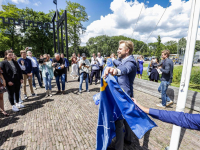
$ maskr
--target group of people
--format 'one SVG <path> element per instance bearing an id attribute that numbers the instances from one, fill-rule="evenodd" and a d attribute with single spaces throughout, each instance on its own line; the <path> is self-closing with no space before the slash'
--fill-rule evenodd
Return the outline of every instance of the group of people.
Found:
<path id="1" fill-rule="evenodd" d="M 129 95 L 137 106 L 146 113 L 159 120 L 186 128 L 191 129 L 200 130 L 200 114 L 188 114 L 183 112 L 179 112 L 162 110 L 154 109 L 145 107 L 138 103 L 134 97 L 133 90 L 133 82 L 137 73 L 138 69 L 137 60 L 135 61 L 132 55 L 133 50 L 134 46 L 131 41 L 120 41 L 118 51 L 117 50 L 118 55 L 118 59 L 113 61 L 115 68 L 107 67 L 104 71 L 103 77 L 106 78 L 108 74 L 115 75 L 113 76 L 118 76 L 118 83 L 123 90 Z M 152 60 L 151 66 L 154 66 L 153 69 L 156 69 L 161 76 L 160 80 L 161 82 L 158 90 L 161 94 L 162 103 L 155 105 L 161 108 L 164 108 L 174 103 L 167 95 L 166 92 L 171 82 L 172 84 L 173 74 L 173 61 L 169 58 L 170 50 L 163 50 L 161 55 L 162 59 L 161 63 L 158 63 L 157 59 Z M 125 143 L 129 145 L 133 142 L 133 138 L 131 136 L 131 130 L 129 126 L 126 121 L 127 120 L 121 119 L 123 120 L 116 120 L 115 125 L 116 139 L 114 147 L 108 147 L 107 150 L 123 150 L 124 144 Z M 125 126 L 125 130 L 124 129 Z M 124 132 L 125 131 L 125 135 Z"/>
<path id="2" fill-rule="evenodd" d="M 13 50 L 9 50 L 5 51 L 5 56 L 4 60 L 0 64 L 0 110 L 5 116 L 9 114 L 7 114 L 4 109 L 3 97 L 3 93 L 7 91 L 8 93 L 8 98 L 12 107 L 12 110 L 15 112 L 19 111 L 20 109 L 24 107 L 22 99 L 28 99 L 27 92 L 27 80 L 28 80 L 31 96 L 37 96 L 34 91 L 38 88 L 36 85 L 35 78 L 36 76 L 40 88 L 45 88 L 46 92 L 46 97 L 52 97 L 52 86 L 51 82 L 54 76 L 55 77 L 56 83 L 58 90 L 55 94 L 64 94 L 65 88 L 65 83 L 67 83 L 67 72 L 69 65 L 69 61 L 65 58 L 63 53 L 59 54 L 57 52 L 52 60 L 49 54 L 40 55 L 39 62 L 36 57 L 34 57 L 31 51 L 30 52 L 27 47 L 25 50 L 21 50 L 20 53 L 21 56 L 18 60 L 17 57 L 13 52 Z M 92 85 L 93 79 L 94 74 L 95 76 L 95 85 L 100 82 L 100 77 L 102 73 L 103 69 L 103 65 L 105 64 L 104 59 L 99 52 L 96 56 L 94 53 L 91 59 L 91 63 L 86 57 L 84 52 L 81 57 L 79 53 L 77 58 L 74 52 L 71 59 L 72 63 L 72 70 L 71 74 L 75 79 L 76 77 L 80 79 L 79 93 L 82 93 L 82 84 L 84 79 L 86 83 L 86 91 L 89 92 L 88 84 Z M 23 98 L 21 98 L 21 88 L 23 85 L 23 94 Z M 89 71 L 91 67 L 91 72 Z M 61 80 L 61 85 L 59 84 Z"/>
<path id="3" fill-rule="evenodd" d="M 64 94 L 65 88 L 65 82 L 67 82 L 67 72 L 69 65 L 69 61 L 65 58 L 63 54 L 56 53 L 54 58 L 52 60 L 49 54 L 40 55 L 39 64 L 35 57 L 33 57 L 31 51 L 20 50 L 21 58 L 18 59 L 11 49 L 5 52 L 5 59 L 1 62 L 0 69 L 0 110 L 5 116 L 10 115 L 5 112 L 3 102 L 3 93 L 7 90 L 9 100 L 13 111 L 19 111 L 19 109 L 24 107 L 23 102 L 21 99 L 21 85 L 23 82 L 23 87 L 24 99 L 27 99 L 26 82 L 28 80 L 31 93 L 31 96 L 36 96 L 34 90 L 37 89 L 34 76 L 36 75 L 40 88 L 46 88 L 46 96 L 52 96 L 52 91 L 51 82 L 54 76 L 55 76 L 57 86 L 58 90 L 56 94 Z M 140 66 L 144 62 L 142 57 L 139 57 L 136 62 L 132 54 L 135 45 L 130 41 L 119 41 L 119 47 L 117 52 L 118 56 L 117 60 L 114 54 L 110 54 L 115 68 L 110 67 L 106 67 L 102 76 L 105 78 L 109 74 L 119 77 L 117 81 L 121 88 L 132 98 L 135 103 L 139 107 L 145 112 L 160 120 L 185 127 L 199 130 L 200 128 L 198 125 L 200 121 L 199 115 L 186 115 L 182 113 L 163 111 L 147 108 L 141 105 L 134 99 L 133 86 L 133 82 L 137 73 L 139 74 L 137 62 L 138 61 Z M 79 77 L 80 82 L 79 87 L 79 91 L 81 94 L 83 79 L 86 83 L 86 91 L 89 92 L 88 83 L 89 85 L 89 78 L 92 85 L 92 80 L 95 74 L 95 84 L 97 84 L 101 76 L 105 62 L 104 57 L 99 53 L 91 58 L 91 63 L 86 57 L 85 52 L 81 56 L 79 53 L 77 58 L 75 54 L 73 54 L 71 59 L 72 63 L 72 70 L 71 75 L 75 78 Z M 172 81 L 173 75 L 173 62 L 169 57 L 170 51 L 165 49 L 162 53 L 162 63 L 159 64 L 157 59 L 152 60 L 150 67 L 152 67 L 151 73 L 153 77 L 155 77 L 155 71 L 160 72 L 162 75 L 160 79 L 161 83 L 157 91 L 161 92 L 162 103 L 156 105 L 159 107 L 164 108 L 174 103 L 172 102 L 166 93 L 168 87 Z M 123 150 L 124 143 L 129 144 L 133 143 L 131 136 L 131 130 L 125 119 L 115 121 L 116 131 L 116 140 L 115 147 L 110 147 L 107 149 L 116 150 Z M 153 78 L 156 82 L 159 78 Z M 188 122 L 188 118 L 194 121 Z M 62 84 L 62 90 L 60 84 L 60 79 Z M 179 124 L 183 119 L 184 123 Z M 124 126 L 125 128 L 125 138 L 124 135 Z M 43 81 L 45 86 L 43 86 L 42 81 Z M 91 68 L 91 74 L 89 73 Z M 171 116 L 173 120 L 170 120 Z"/>
<path id="4" fill-rule="evenodd" d="M 84 52 L 81 57 L 79 53 L 77 58 L 75 53 L 73 53 L 71 59 L 71 61 L 72 71 L 70 75 L 75 79 L 79 78 L 77 79 L 80 81 L 79 88 L 79 93 L 82 93 L 82 84 L 85 79 L 86 87 L 86 91 L 89 92 L 88 85 L 90 84 L 91 86 L 93 82 L 93 78 L 95 75 L 95 85 L 100 82 L 100 79 L 103 69 L 105 63 L 104 58 L 100 53 L 97 53 L 97 57 L 95 53 L 94 52 L 91 59 L 91 63 L 86 57 L 86 55 Z"/>
<path id="5" fill-rule="evenodd" d="M 31 50 L 30 52 L 27 47 L 26 49 L 20 51 L 21 58 L 17 60 L 17 56 L 13 52 L 13 50 L 6 50 L 4 60 L 0 64 L 0 110 L 4 116 L 9 116 L 4 109 L 3 93 L 7 91 L 8 93 L 8 98 L 12 107 L 12 110 L 15 112 L 19 111 L 19 109 L 24 107 L 22 98 L 21 97 L 21 87 L 23 82 L 24 100 L 28 99 L 26 85 L 28 80 L 31 96 L 37 96 L 33 90 L 37 90 L 35 80 L 35 76 L 37 77 L 40 88 L 45 88 L 46 92 L 46 97 L 52 97 L 52 87 L 51 82 L 54 76 L 55 76 L 57 86 L 58 90 L 56 94 L 63 94 L 65 89 L 65 82 L 67 82 L 67 67 L 69 67 L 68 59 L 64 58 L 64 54 L 60 54 L 56 53 L 54 58 L 51 59 L 49 54 L 45 54 L 40 56 L 39 61 L 37 61 L 37 57 L 33 57 Z M 60 77 L 62 84 L 62 92 L 60 85 Z M 43 86 L 43 82 L 44 84 L 46 86 Z"/>

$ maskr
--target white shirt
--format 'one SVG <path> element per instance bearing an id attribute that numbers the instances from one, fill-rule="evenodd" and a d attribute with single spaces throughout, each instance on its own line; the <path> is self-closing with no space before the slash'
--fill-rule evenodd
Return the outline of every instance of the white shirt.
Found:
<path id="1" fill-rule="evenodd" d="M 90 64 L 89 60 L 85 59 L 86 60 L 81 59 L 79 64 L 79 68 L 83 62 L 84 63 L 86 64 L 86 66 L 90 66 Z M 89 73 L 89 68 L 82 66 L 80 70 L 80 73 L 84 72 Z"/>
<path id="2" fill-rule="evenodd" d="M 33 67 L 37 67 L 37 62 L 33 57 L 27 56 L 27 58 L 31 60 L 32 66 Z"/>
<path id="3" fill-rule="evenodd" d="M 97 57 L 97 58 L 99 62 L 99 66 L 103 66 L 104 64 L 103 60 L 105 59 L 101 56 L 102 57 Z"/>
<path id="4" fill-rule="evenodd" d="M 78 66 L 81 59 L 82 61 L 82 57 L 77 57 L 78 63 L 77 61 Z"/>

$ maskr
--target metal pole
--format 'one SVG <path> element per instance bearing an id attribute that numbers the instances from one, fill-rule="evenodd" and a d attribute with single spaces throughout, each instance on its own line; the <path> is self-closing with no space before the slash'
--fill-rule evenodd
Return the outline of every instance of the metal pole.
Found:
<path id="1" fill-rule="evenodd" d="M 68 61 L 69 61 L 68 48 L 68 37 L 67 24 L 67 11 L 65 9 L 65 29 L 66 37 L 65 35 L 66 39 L 65 38 L 66 42 L 66 53 Z"/>
<path id="2" fill-rule="evenodd" d="M 63 22 L 61 25 L 61 52 L 64 53 L 64 49 L 63 36 Z"/>
<path id="3" fill-rule="evenodd" d="M 53 36 L 54 48 L 54 53 L 56 53 L 56 41 L 55 28 L 55 22 L 53 20 Z"/>
<path id="4" fill-rule="evenodd" d="M 56 14 L 57 28 L 57 35 L 58 49 L 58 53 L 60 53 L 59 39 L 59 31 L 58 20 L 58 16 L 57 3 L 56 5 Z"/>
<path id="5" fill-rule="evenodd" d="M 189 83 L 190 79 L 191 72 L 193 60 L 194 52 L 195 48 L 196 38 L 198 30 L 199 19 L 200 15 L 200 0 L 193 0 L 192 2 L 192 6 L 190 19 L 190 23 L 188 33 L 186 50 L 185 57 L 184 61 L 182 74 L 180 86 L 179 91 L 178 99 L 176 109 L 176 111 L 181 112 L 185 111 L 184 110 L 187 96 Z M 177 150 L 178 148 L 181 130 L 181 127 L 174 125 L 173 124 L 173 128 L 171 137 L 169 150 Z"/>

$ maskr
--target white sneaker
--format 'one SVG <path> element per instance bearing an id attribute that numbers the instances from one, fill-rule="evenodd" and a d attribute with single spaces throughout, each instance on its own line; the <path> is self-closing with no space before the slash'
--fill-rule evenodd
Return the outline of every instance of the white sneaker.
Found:
<path id="1" fill-rule="evenodd" d="M 23 101 L 20 97 L 19 99 L 19 103 L 22 104 L 23 102 Z"/>
<path id="2" fill-rule="evenodd" d="M 24 108 L 24 105 L 20 104 L 21 103 L 16 103 L 16 106 L 19 108 Z"/>
<path id="3" fill-rule="evenodd" d="M 167 105 L 165 106 L 169 106 L 174 103 L 173 102 L 172 100 L 171 100 L 165 104 Z"/>
<path id="4" fill-rule="evenodd" d="M 97 83 L 100 83 L 100 80 L 98 80 Z"/>
<path id="5" fill-rule="evenodd" d="M 49 92 L 49 96 L 52 97 L 52 93 L 50 89 Z"/>
<path id="6" fill-rule="evenodd" d="M 38 90 L 36 89 L 38 88 L 34 87 L 35 90 Z"/>
<path id="7" fill-rule="evenodd" d="M 13 105 L 12 107 L 12 111 L 16 112 L 20 110 L 16 107 L 18 106 Z"/>
<path id="8" fill-rule="evenodd" d="M 82 90 L 79 90 L 80 95 L 82 92 Z"/>
<path id="9" fill-rule="evenodd" d="M 46 97 L 50 96 L 49 95 L 49 90 L 47 90 L 46 93 Z"/>
<path id="10" fill-rule="evenodd" d="M 22 104 L 23 103 L 22 99 L 20 102 L 19 100 L 19 104 Z"/>
<path id="11" fill-rule="evenodd" d="M 90 93 L 89 88 L 86 92 Z"/>
<path id="12" fill-rule="evenodd" d="M 156 106 L 162 108 L 166 108 L 166 106 L 164 106 L 160 103 L 158 104 L 156 104 Z"/>

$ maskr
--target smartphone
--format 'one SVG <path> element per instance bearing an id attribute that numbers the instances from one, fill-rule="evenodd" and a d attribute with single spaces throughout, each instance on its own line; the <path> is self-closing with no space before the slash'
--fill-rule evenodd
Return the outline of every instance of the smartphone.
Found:
<path id="1" fill-rule="evenodd" d="M 28 49 L 32 49 L 32 47 L 28 47 Z"/>

